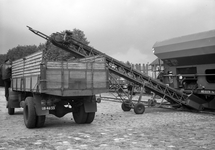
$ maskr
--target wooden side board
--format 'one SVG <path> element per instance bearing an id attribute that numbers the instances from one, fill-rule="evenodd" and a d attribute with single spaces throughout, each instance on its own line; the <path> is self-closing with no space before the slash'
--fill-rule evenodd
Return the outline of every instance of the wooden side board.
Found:
<path id="1" fill-rule="evenodd" d="M 33 54 L 29 56 L 25 57 L 21 59 L 15 60 L 17 61 L 12 62 L 12 78 L 23 77 L 25 76 L 38 75 L 40 74 L 40 65 L 42 61 L 42 51 L 40 51 L 38 52 Z"/>
<path id="2" fill-rule="evenodd" d="M 61 96 L 77 96 L 81 96 L 86 95 L 90 93 L 93 94 L 97 94 L 102 91 L 107 92 L 108 86 L 108 76 L 107 71 L 105 65 L 105 58 L 88 59 L 82 60 L 77 60 L 69 62 L 62 62 L 46 61 L 42 62 L 42 58 L 43 52 L 41 51 L 36 53 L 35 53 L 22 59 L 17 60 L 12 63 L 12 86 L 13 90 L 19 91 L 32 92 L 36 92 L 49 94 Z"/>
<path id="3" fill-rule="evenodd" d="M 38 87 L 40 80 L 41 67 L 43 51 L 40 51 L 33 54 L 18 60 L 12 62 L 12 86 L 13 90 L 20 91 L 37 91 L 39 90 Z"/>
<path id="4" fill-rule="evenodd" d="M 108 87 L 108 80 L 107 71 L 104 62 L 52 62 L 47 62 L 46 75 L 46 88 L 49 89 L 61 89 L 80 90 L 84 90 L 89 89 L 87 90 L 100 89 L 107 89 Z"/>

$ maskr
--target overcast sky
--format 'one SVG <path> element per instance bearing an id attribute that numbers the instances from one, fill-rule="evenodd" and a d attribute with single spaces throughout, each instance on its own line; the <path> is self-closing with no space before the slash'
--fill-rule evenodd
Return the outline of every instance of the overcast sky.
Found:
<path id="1" fill-rule="evenodd" d="M 133 63 L 144 63 L 151 62 L 156 58 L 152 52 L 152 48 L 156 41 L 160 41 L 171 38 L 199 32 L 215 29 L 215 0 L 0 0 L 0 54 L 6 54 L 8 50 L 19 45 L 39 45 L 39 43 L 45 43 L 45 40 L 29 31 L 26 27 L 27 25 L 48 35 L 54 32 L 66 30 L 72 30 L 75 28 L 83 30 L 91 46 L 121 61 L 129 61 Z"/>

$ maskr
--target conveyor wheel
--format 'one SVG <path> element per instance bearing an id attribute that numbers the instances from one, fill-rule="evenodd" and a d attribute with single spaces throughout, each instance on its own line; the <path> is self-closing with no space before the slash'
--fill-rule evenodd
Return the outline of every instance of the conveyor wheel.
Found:
<path id="1" fill-rule="evenodd" d="M 131 109 L 130 105 L 129 107 L 130 101 L 124 101 L 121 105 L 122 110 L 125 111 L 130 111 Z"/>
<path id="2" fill-rule="evenodd" d="M 136 103 L 134 106 L 134 112 L 137 114 L 143 114 L 145 111 L 145 107 L 143 103 Z"/>

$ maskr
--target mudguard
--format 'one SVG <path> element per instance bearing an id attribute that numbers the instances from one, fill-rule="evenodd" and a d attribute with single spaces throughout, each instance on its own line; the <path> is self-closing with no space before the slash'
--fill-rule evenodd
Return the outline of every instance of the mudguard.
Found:
<path id="1" fill-rule="evenodd" d="M 95 96 L 89 96 L 91 97 L 87 97 L 84 101 L 84 105 L 85 111 L 86 113 L 95 112 L 97 111 L 97 107 L 96 98 Z"/>
<path id="2" fill-rule="evenodd" d="M 34 100 L 36 113 L 38 116 L 45 115 L 49 114 L 49 110 L 42 110 L 41 102 L 42 98 L 42 96 L 38 94 L 34 94 L 33 98 L 34 96 Z"/>
<path id="3" fill-rule="evenodd" d="M 20 108 L 20 104 L 19 97 L 19 95 L 20 97 L 19 92 L 12 91 L 11 87 L 9 90 L 8 106 L 10 108 Z"/>

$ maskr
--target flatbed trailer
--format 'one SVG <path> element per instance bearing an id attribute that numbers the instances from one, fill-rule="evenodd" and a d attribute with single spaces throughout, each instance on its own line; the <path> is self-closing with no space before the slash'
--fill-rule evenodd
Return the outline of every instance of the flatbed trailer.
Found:
<path id="1" fill-rule="evenodd" d="M 79 124 L 87 123 L 91 123 L 94 119 L 97 108 L 96 99 L 95 95 L 100 93 L 107 92 L 109 88 L 108 77 L 108 71 L 105 66 L 105 57 L 91 57 L 87 59 L 80 59 L 72 61 L 49 61 L 44 58 L 44 49 L 33 54 L 12 62 L 12 85 L 10 91 L 8 106 L 8 113 L 12 116 L 15 112 L 15 108 L 24 108 L 24 122 L 27 128 L 43 127 L 45 120 L 47 114 L 52 114 L 58 117 L 62 117 L 66 114 L 72 112 L 75 122 Z"/>

